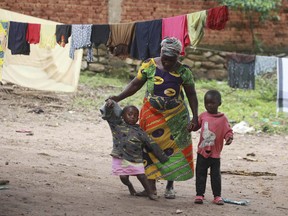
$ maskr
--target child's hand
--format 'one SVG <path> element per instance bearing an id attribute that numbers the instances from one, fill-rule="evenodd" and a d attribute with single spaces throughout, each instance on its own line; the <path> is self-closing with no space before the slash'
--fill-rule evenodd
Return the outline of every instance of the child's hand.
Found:
<path id="1" fill-rule="evenodd" d="M 163 153 L 161 158 L 159 158 L 160 163 L 164 164 L 165 163 L 169 160 L 169 157 L 164 153 Z"/>
<path id="2" fill-rule="evenodd" d="M 113 108 L 114 106 L 113 100 L 109 99 L 107 99 L 106 102 L 105 106 L 108 108 Z"/>
<path id="3" fill-rule="evenodd" d="M 233 137 L 229 137 L 226 142 L 225 145 L 230 145 L 232 143 L 233 139 Z"/>

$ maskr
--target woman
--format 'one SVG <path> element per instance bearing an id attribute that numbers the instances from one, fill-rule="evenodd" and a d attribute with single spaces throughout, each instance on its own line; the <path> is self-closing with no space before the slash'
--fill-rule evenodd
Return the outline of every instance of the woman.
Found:
<path id="1" fill-rule="evenodd" d="M 156 185 L 156 180 L 161 179 L 168 180 L 165 192 L 165 197 L 169 199 L 174 199 L 175 197 L 173 186 L 174 181 L 183 181 L 192 178 L 194 174 L 192 143 L 190 132 L 194 129 L 198 128 L 198 102 L 192 73 L 189 67 L 180 63 L 179 58 L 182 48 L 181 42 L 177 38 L 172 37 L 164 39 L 161 43 L 161 53 L 159 57 L 148 59 L 142 63 L 137 75 L 118 96 L 109 97 L 115 101 L 118 102 L 136 93 L 146 83 L 147 89 L 143 105 L 141 109 L 139 122 L 142 129 L 146 131 L 152 138 L 169 157 L 169 161 L 162 165 L 151 153 L 144 153 L 145 173 L 151 185 L 152 190 L 157 194 Z M 193 114 L 193 119 L 189 123 L 189 112 L 184 102 L 183 88 Z M 139 195 L 145 195 L 145 191 L 138 194 Z"/>

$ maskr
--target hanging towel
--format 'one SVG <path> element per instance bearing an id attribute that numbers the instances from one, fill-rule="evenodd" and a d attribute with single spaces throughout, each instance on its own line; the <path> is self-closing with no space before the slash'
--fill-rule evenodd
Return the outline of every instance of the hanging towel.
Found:
<path id="1" fill-rule="evenodd" d="M 41 25 L 39 24 L 28 23 L 28 25 L 26 35 L 26 39 L 29 44 L 38 44 L 40 40 L 40 33 Z"/>
<path id="2" fill-rule="evenodd" d="M 183 55 L 185 55 L 185 47 L 189 45 L 190 43 L 189 35 L 188 35 L 187 16 L 185 15 L 179 15 L 181 16 L 176 16 L 167 18 L 163 18 L 162 23 L 162 40 L 166 37 L 175 37 L 179 39 L 181 41 L 182 45 L 182 50 L 180 54 Z"/>
<path id="3" fill-rule="evenodd" d="M 130 48 L 134 34 L 135 22 L 131 22 L 133 23 L 110 24 L 111 34 L 108 42 L 108 46 L 111 52 L 112 53 L 116 56 L 127 56 L 129 53 Z"/>
<path id="4" fill-rule="evenodd" d="M 74 61 L 69 56 L 70 43 L 63 47 L 57 46 L 53 49 L 45 49 L 39 48 L 39 45 L 31 45 L 30 47 L 31 51 L 29 56 L 25 55 L 11 55 L 10 51 L 6 49 L 5 55 L 5 59 L 2 72 L 3 77 L 2 77 L 5 82 L 12 83 L 19 86 L 45 91 L 62 92 L 76 92 L 79 81 L 80 71 L 83 53 L 82 49 L 76 51 Z M 0 20 L 13 20 L 20 22 L 34 23 L 55 25 L 62 24 L 49 20 L 42 19 L 2 9 L 0 9 Z"/>
<path id="5" fill-rule="evenodd" d="M 0 81 L 2 81 L 2 68 L 4 61 L 4 55 L 6 50 L 7 40 L 7 35 L 9 24 L 9 22 L 7 21 L 3 21 L 5 20 L 1 21 L 0 19 Z"/>
<path id="6" fill-rule="evenodd" d="M 70 58 L 74 59 L 74 53 L 76 49 L 87 48 L 88 48 L 87 59 L 85 59 L 89 62 L 92 62 L 93 60 L 93 53 L 91 39 L 92 28 L 92 24 L 73 24 L 72 26 L 71 35 L 72 39 L 71 40 L 71 45 L 69 54 Z"/>
<path id="7" fill-rule="evenodd" d="M 228 61 L 228 82 L 229 86 L 233 88 L 246 89 L 255 89 L 255 55 L 234 54 L 230 54 L 232 55 L 227 55 Z"/>
<path id="8" fill-rule="evenodd" d="M 161 45 L 162 35 L 162 19 L 158 19 L 158 20 L 147 21 L 141 22 L 137 22 L 135 25 L 135 33 L 134 38 L 132 42 L 130 53 L 131 57 L 136 59 L 143 60 L 160 56 Z"/>
<path id="9" fill-rule="evenodd" d="M 68 43 L 68 39 L 71 35 L 71 25 L 58 25 L 57 23 L 56 28 L 56 42 L 62 47 L 66 47 L 64 46 Z"/>
<path id="10" fill-rule="evenodd" d="M 225 28 L 226 23 L 229 19 L 229 15 L 228 8 L 227 6 L 220 6 L 218 7 L 212 8 L 208 10 L 207 18 L 206 20 L 206 24 L 207 28 L 214 30 L 221 30 Z"/>
<path id="11" fill-rule="evenodd" d="M 284 112 L 288 112 L 288 84 L 287 86 L 288 80 L 288 58 L 278 58 L 277 63 L 277 80 L 278 78 L 277 87 L 277 112 L 281 111 Z"/>
<path id="12" fill-rule="evenodd" d="M 277 57 L 271 56 L 261 56 L 257 55 L 256 57 L 255 64 L 255 75 L 259 76 L 264 74 L 267 73 L 276 72 L 277 68 Z"/>
<path id="13" fill-rule="evenodd" d="M 26 40 L 26 36 L 27 28 L 28 24 L 26 23 L 15 22 L 11 21 L 10 24 L 9 28 L 8 41 L 8 47 L 11 51 L 11 54 L 14 55 L 18 54 L 29 55 L 30 53 L 30 45 Z"/>
<path id="14" fill-rule="evenodd" d="M 97 49 L 100 44 L 104 44 L 107 45 L 107 42 L 109 38 L 110 34 L 110 26 L 107 24 L 101 24 L 97 25 L 92 25 L 91 42 L 94 43 L 94 44 Z"/>
<path id="15" fill-rule="evenodd" d="M 192 47 L 196 47 L 200 42 L 204 35 L 204 28 L 206 20 L 206 10 L 203 10 L 203 11 L 187 14 L 188 33 L 189 34 L 190 42 L 190 43 Z"/>
<path id="16" fill-rule="evenodd" d="M 42 48 L 54 48 L 56 45 L 56 25 L 43 24 L 42 26 L 41 24 L 40 36 L 40 40 L 39 47 Z"/>

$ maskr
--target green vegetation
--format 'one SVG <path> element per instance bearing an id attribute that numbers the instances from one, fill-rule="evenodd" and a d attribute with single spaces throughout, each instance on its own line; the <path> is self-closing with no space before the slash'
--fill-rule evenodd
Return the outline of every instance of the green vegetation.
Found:
<path id="1" fill-rule="evenodd" d="M 267 77 L 262 77 L 256 80 L 256 86 L 255 90 L 249 90 L 233 89 L 228 86 L 227 82 L 223 82 L 200 80 L 196 82 L 196 90 L 198 95 L 199 105 L 199 114 L 205 110 L 203 102 L 203 98 L 206 91 L 210 89 L 216 89 L 220 91 L 222 95 L 222 104 L 220 107 L 219 111 L 225 113 L 229 119 L 232 125 L 241 121 L 245 121 L 257 131 L 261 131 L 267 133 L 288 133 L 288 115 L 284 113 L 276 113 L 276 96 L 277 84 L 276 73 Z M 80 79 L 80 90 L 77 96 L 75 96 L 73 107 L 83 109 L 97 111 L 104 101 L 108 96 L 117 94 L 128 84 L 129 80 L 121 80 L 101 75 L 96 75 L 90 76 L 86 73 L 82 73 Z M 145 85 L 141 90 L 131 97 L 130 97 L 120 102 L 121 106 L 124 106 L 128 104 L 133 104 L 140 107 L 145 93 Z"/>
<path id="2" fill-rule="evenodd" d="M 263 21 L 264 20 L 270 19 L 277 15 L 277 13 L 282 4 L 282 0 L 248 0 L 242 1 L 244 0 L 218 0 L 218 2 L 231 8 L 235 10 L 240 10 L 250 16 L 251 16 L 254 12 L 254 16 L 259 15 L 259 19 Z M 257 14 L 255 14 L 256 11 Z"/>
<path id="3" fill-rule="evenodd" d="M 267 20 L 279 21 L 280 19 L 278 12 L 282 4 L 282 0 L 244 0 L 246 1 L 240 0 L 218 0 L 218 2 L 224 5 L 226 5 L 233 10 L 237 11 L 241 11 L 245 16 L 249 22 L 249 26 L 252 38 L 254 51 L 257 52 L 261 51 L 261 42 L 257 37 L 254 31 L 255 22 L 256 23 L 263 23 Z"/>

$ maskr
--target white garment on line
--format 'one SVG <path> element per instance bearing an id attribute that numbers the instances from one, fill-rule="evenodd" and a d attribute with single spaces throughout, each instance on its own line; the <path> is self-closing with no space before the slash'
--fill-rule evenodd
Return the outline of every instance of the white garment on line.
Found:
<path id="1" fill-rule="evenodd" d="M 268 73 L 275 72 L 277 67 L 277 57 L 271 56 L 262 56 L 256 55 L 255 64 L 255 75 L 264 75 L 262 74 Z"/>
<path id="2" fill-rule="evenodd" d="M 284 112 L 288 112 L 288 58 L 278 58 L 277 63 L 277 106 L 277 112 L 281 111 Z"/>
<path id="3" fill-rule="evenodd" d="M 44 48 L 40 48 L 38 44 L 30 46 L 31 51 L 29 56 L 21 55 L 12 55 L 10 50 L 6 48 L 4 59 L 3 72 L 2 76 L 3 80 L 9 82 L 22 86 L 39 90 L 66 92 L 73 92 L 77 90 L 80 73 L 81 63 L 83 54 L 83 50 L 79 50 L 75 51 L 75 57 L 73 61 L 69 56 L 70 44 L 69 42 L 64 48 L 57 44 L 54 49 Z M 6 10 L 0 9 L 0 20 L 5 20 L 19 22 L 46 24 L 55 25 L 59 23 L 13 12 Z"/>

